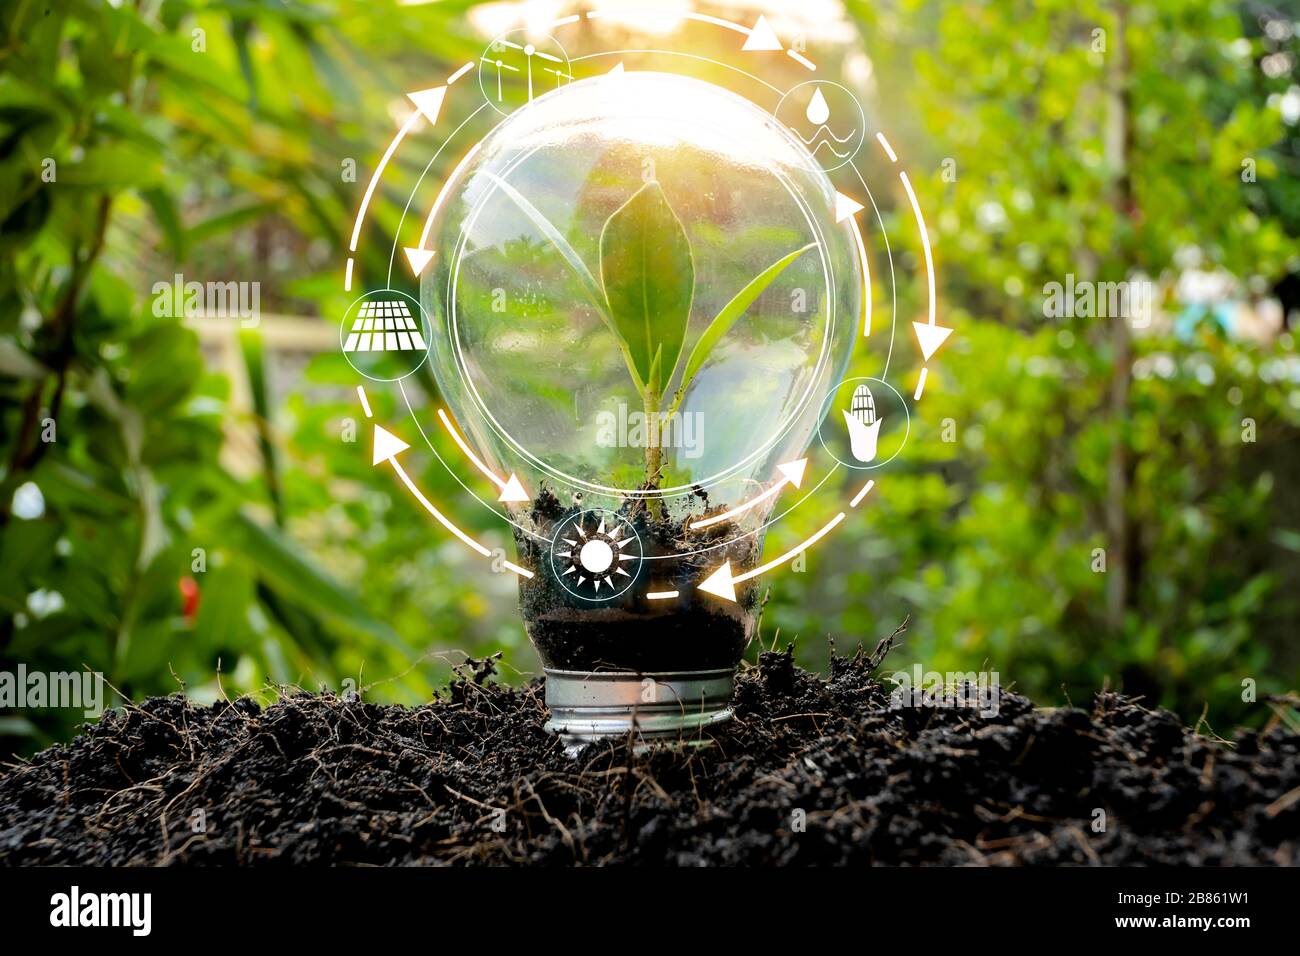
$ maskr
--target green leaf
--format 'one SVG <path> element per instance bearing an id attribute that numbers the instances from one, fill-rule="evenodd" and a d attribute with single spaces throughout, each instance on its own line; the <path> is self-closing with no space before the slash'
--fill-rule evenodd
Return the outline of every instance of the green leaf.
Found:
<path id="1" fill-rule="evenodd" d="M 609 311 L 605 295 L 581 257 L 550 220 L 525 197 L 503 179 L 487 171 L 483 174 L 488 176 L 524 213 L 552 244 L 565 260 L 579 280 L 586 296 L 617 340 L 630 374 L 639 393 L 645 394 L 645 378 L 638 370 L 628 346 Z"/>
<path id="2" fill-rule="evenodd" d="M 503 179 L 490 172 L 485 171 L 484 175 L 488 176 L 508 198 L 514 202 L 553 245 L 566 261 L 582 284 L 584 293 L 604 318 L 608 319 L 603 295 L 593 275 L 574 248 L 549 219 L 515 188 Z"/>
<path id="3" fill-rule="evenodd" d="M 285 517 L 277 451 L 272 435 L 271 420 L 273 413 L 267 387 L 263 339 L 259 330 L 247 329 L 240 332 L 239 339 L 251 396 L 255 423 L 263 469 L 263 477 L 277 525 L 283 526 Z"/>
<path id="4" fill-rule="evenodd" d="M 300 547 L 277 528 L 261 524 L 240 511 L 231 515 L 228 530 L 235 545 L 270 590 L 322 620 L 348 632 L 364 634 L 404 653 L 409 653 L 410 649 L 388 624 L 373 617 L 352 593 L 300 552 Z"/>
<path id="5" fill-rule="evenodd" d="M 249 39 L 254 24 L 249 19 L 241 17 L 231 17 L 230 32 L 236 47 L 240 70 L 248 89 L 250 113 L 258 112 L 258 79 L 250 50 Z"/>
<path id="6" fill-rule="evenodd" d="M 72 185 L 110 190 L 135 189 L 145 190 L 160 185 L 164 179 L 161 158 L 156 152 L 134 143 L 116 142 L 98 146 L 88 151 L 83 161 L 79 163 L 68 162 L 59 164 L 58 179 L 59 185 Z"/>
<path id="7" fill-rule="evenodd" d="M 173 257 L 179 261 L 184 259 L 186 251 L 186 237 L 179 210 L 173 197 L 164 189 L 156 188 L 143 191 L 141 195 L 152 211 L 157 223 L 167 238 Z"/>
<path id="8" fill-rule="evenodd" d="M 710 354 L 739 318 L 782 272 L 805 252 L 814 247 L 816 243 L 811 243 L 790 253 L 778 260 L 753 279 L 732 298 L 711 321 L 699 338 L 688 357 L 674 405 L 674 410 L 689 384 L 700 370 Z"/>
<path id="9" fill-rule="evenodd" d="M 657 345 L 649 366 L 645 383 L 647 392 L 652 396 L 658 397 L 662 392 L 665 385 L 663 378 L 663 343 Z"/>
<path id="10" fill-rule="evenodd" d="M 194 634 L 194 645 L 209 651 L 216 649 L 246 651 L 255 644 L 257 636 L 248 623 L 248 609 L 254 600 L 254 583 L 250 571 L 237 561 L 223 567 L 214 567 L 202 576 L 201 597 Z"/>
<path id="11" fill-rule="evenodd" d="M 37 733 L 36 727 L 27 719 L 20 717 L 7 716 L 0 718 L 0 737 L 34 737 Z"/>
<path id="12" fill-rule="evenodd" d="M 648 182 L 606 220 L 600 239 L 600 270 L 611 318 L 643 383 L 663 375 L 661 385 L 672 379 L 684 342 L 694 290 L 694 264 L 688 237 L 657 182 Z"/>
<path id="13" fill-rule="evenodd" d="M 257 202 L 223 211 L 197 223 L 188 230 L 188 239 L 196 243 L 235 232 L 242 226 L 270 213 L 277 208 L 275 203 Z"/>
<path id="14" fill-rule="evenodd" d="M 35 358 L 9 336 L 0 337 L 0 372 L 9 377 L 30 380 L 38 380 L 50 374 L 50 370 Z"/>

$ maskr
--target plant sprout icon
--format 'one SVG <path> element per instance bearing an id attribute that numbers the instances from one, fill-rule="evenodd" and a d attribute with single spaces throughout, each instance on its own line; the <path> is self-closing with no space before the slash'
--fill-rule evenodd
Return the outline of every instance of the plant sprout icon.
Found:
<path id="1" fill-rule="evenodd" d="M 490 46 L 490 52 L 499 54 L 508 49 L 522 51 L 526 62 L 524 71 L 527 79 L 527 101 L 531 102 L 534 98 L 533 69 L 532 65 L 534 57 L 556 64 L 560 64 L 561 68 L 546 67 L 544 70 L 555 75 L 557 88 L 564 80 L 572 81 L 572 77 L 565 68 L 566 64 L 563 58 L 540 50 L 532 43 L 519 44 L 503 38 L 497 38 Z M 521 72 L 519 67 L 506 63 L 500 56 L 494 57 L 484 54 L 480 61 L 496 68 L 497 92 L 497 103 L 503 102 L 504 96 L 502 81 L 503 71 L 507 70 L 516 73 Z"/>

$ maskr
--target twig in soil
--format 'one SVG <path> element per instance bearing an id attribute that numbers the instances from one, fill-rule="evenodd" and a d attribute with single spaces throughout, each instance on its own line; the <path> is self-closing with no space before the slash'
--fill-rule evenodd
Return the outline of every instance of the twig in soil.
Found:
<path id="1" fill-rule="evenodd" d="M 219 691 L 224 701 L 229 705 L 231 702 L 223 687 L 221 678 L 222 658 L 218 656 L 216 664 L 215 677 Z"/>
<path id="2" fill-rule="evenodd" d="M 1085 835 L 1077 826 L 1071 826 L 1066 830 L 1079 846 L 1092 865 L 1097 866 L 1101 865 L 1102 861 L 1098 855 L 1089 844 Z"/>
<path id="3" fill-rule="evenodd" d="M 764 611 L 769 601 L 772 589 L 768 586 L 765 590 L 756 612 L 756 620 L 753 635 L 747 643 L 746 650 L 749 643 L 756 639 L 760 639 Z"/>
<path id="4" fill-rule="evenodd" d="M 776 786 L 783 787 L 791 791 L 798 791 L 799 788 L 791 781 L 782 778 L 773 774 L 764 774 L 753 779 L 753 785 L 770 784 Z"/>
<path id="5" fill-rule="evenodd" d="M 676 803 L 673 799 L 663 788 L 654 777 L 639 769 L 634 768 L 631 772 L 643 783 L 651 789 L 667 804 L 671 806 Z M 640 789 L 640 783 L 634 791 L 634 796 Z"/>
<path id="6" fill-rule="evenodd" d="M 805 717 L 810 718 L 822 717 L 829 718 L 835 715 L 829 712 L 807 712 L 803 713 L 777 716 L 772 718 L 772 722 L 777 722 Z"/>
<path id="7" fill-rule="evenodd" d="M 179 847 L 174 850 L 166 850 L 164 854 L 157 864 L 159 866 L 166 866 L 175 858 L 184 853 L 192 844 L 208 841 L 208 835 L 204 833 L 198 833 L 193 835 L 188 839 Z"/>
<path id="8" fill-rule="evenodd" d="M 1266 732 L 1278 724 L 1285 726 L 1291 733 L 1300 733 L 1300 717 L 1296 712 L 1300 707 L 1300 697 L 1293 693 L 1282 695 L 1268 695 L 1264 698 L 1274 715 L 1265 731 Z"/>
<path id="9" fill-rule="evenodd" d="M 1209 702 L 1205 701 L 1200 718 L 1192 731 L 1194 735 L 1205 736 L 1219 743 L 1229 746 L 1235 746 L 1234 742 L 1223 737 L 1213 730 L 1212 726 L 1208 723 Z M 1208 735 L 1201 735 L 1201 726 L 1206 727 L 1209 732 Z"/>
<path id="10" fill-rule="evenodd" d="M 442 651 L 431 650 L 415 658 L 408 668 L 400 672 L 378 680 L 362 685 L 360 680 L 361 672 L 358 673 L 358 694 L 364 694 L 378 686 L 400 680 L 430 659 L 443 656 L 446 652 Z"/>
<path id="11" fill-rule="evenodd" d="M 906 631 L 910 618 L 908 614 L 889 636 L 880 641 L 873 652 L 866 658 L 867 672 L 872 673 L 879 669 L 884 660 L 895 645 L 895 640 L 898 636 Z M 855 658 L 861 661 L 862 648 L 860 644 Z"/>
<path id="12" fill-rule="evenodd" d="M 450 786 L 443 784 L 444 789 L 449 793 L 454 796 L 477 807 L 495 812 L 500 808 L 491 806 L 459 792 Z"/>
<path id="13" fill-rule="evenodd" d="M 523 783 L 527 788 L 532 797 L 536 802 L 543 819 L 549 824 L 560 832 L 561 837 L 570 851 L 577 855 L 572 834 L 564 825 L 550 814 L 541 798 L 537 793 L 531 781 L 524 777 Z"/>
<path id="14" fill-rule="evenodd" d="M 1267 806 L 1264 812 L 1269 818 L 1273 818 L 1282 812 L 1300 801 L 1300 787 L 1296 787 Z"/>

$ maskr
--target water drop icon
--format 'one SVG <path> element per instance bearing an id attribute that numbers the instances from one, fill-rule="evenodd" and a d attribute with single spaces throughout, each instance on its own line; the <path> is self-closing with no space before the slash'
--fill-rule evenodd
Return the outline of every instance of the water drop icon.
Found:
<path id="1" fill-rule="evenodd" d="M 809 122 L 819 126 L 827 121 L 830 115 L 830 109 L 819 86 L 814 91 L 806 110 L 806 116 Z"/>

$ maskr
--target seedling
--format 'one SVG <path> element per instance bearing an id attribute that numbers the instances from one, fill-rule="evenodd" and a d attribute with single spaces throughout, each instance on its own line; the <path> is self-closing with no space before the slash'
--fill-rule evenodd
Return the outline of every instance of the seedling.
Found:
<path id="1" fill-rule="evenodd" d="M 648 181 L 605 220 L 599 241 L 599 280 L 559 229 L 519 191 L 496 175 L 492 179 L 556 248 L 576 277 L 584 295 L 617 341 L 631 381 L 641 400 L 647 422 L 672 420 L 694 379 L 738 319 L 787 267 L 815 245 L 811 243 L 782 256 L 745 284 L 707 324 L 682 363 L 695 289 L 695 264 L 688 235 L 657 181 Z M 658 489 L 663 466 L 659 441 L 647 441 L 645 451 L 645 489 Z M 677 382 L 665 415 L 660 416 L 675 378 Z"/>

